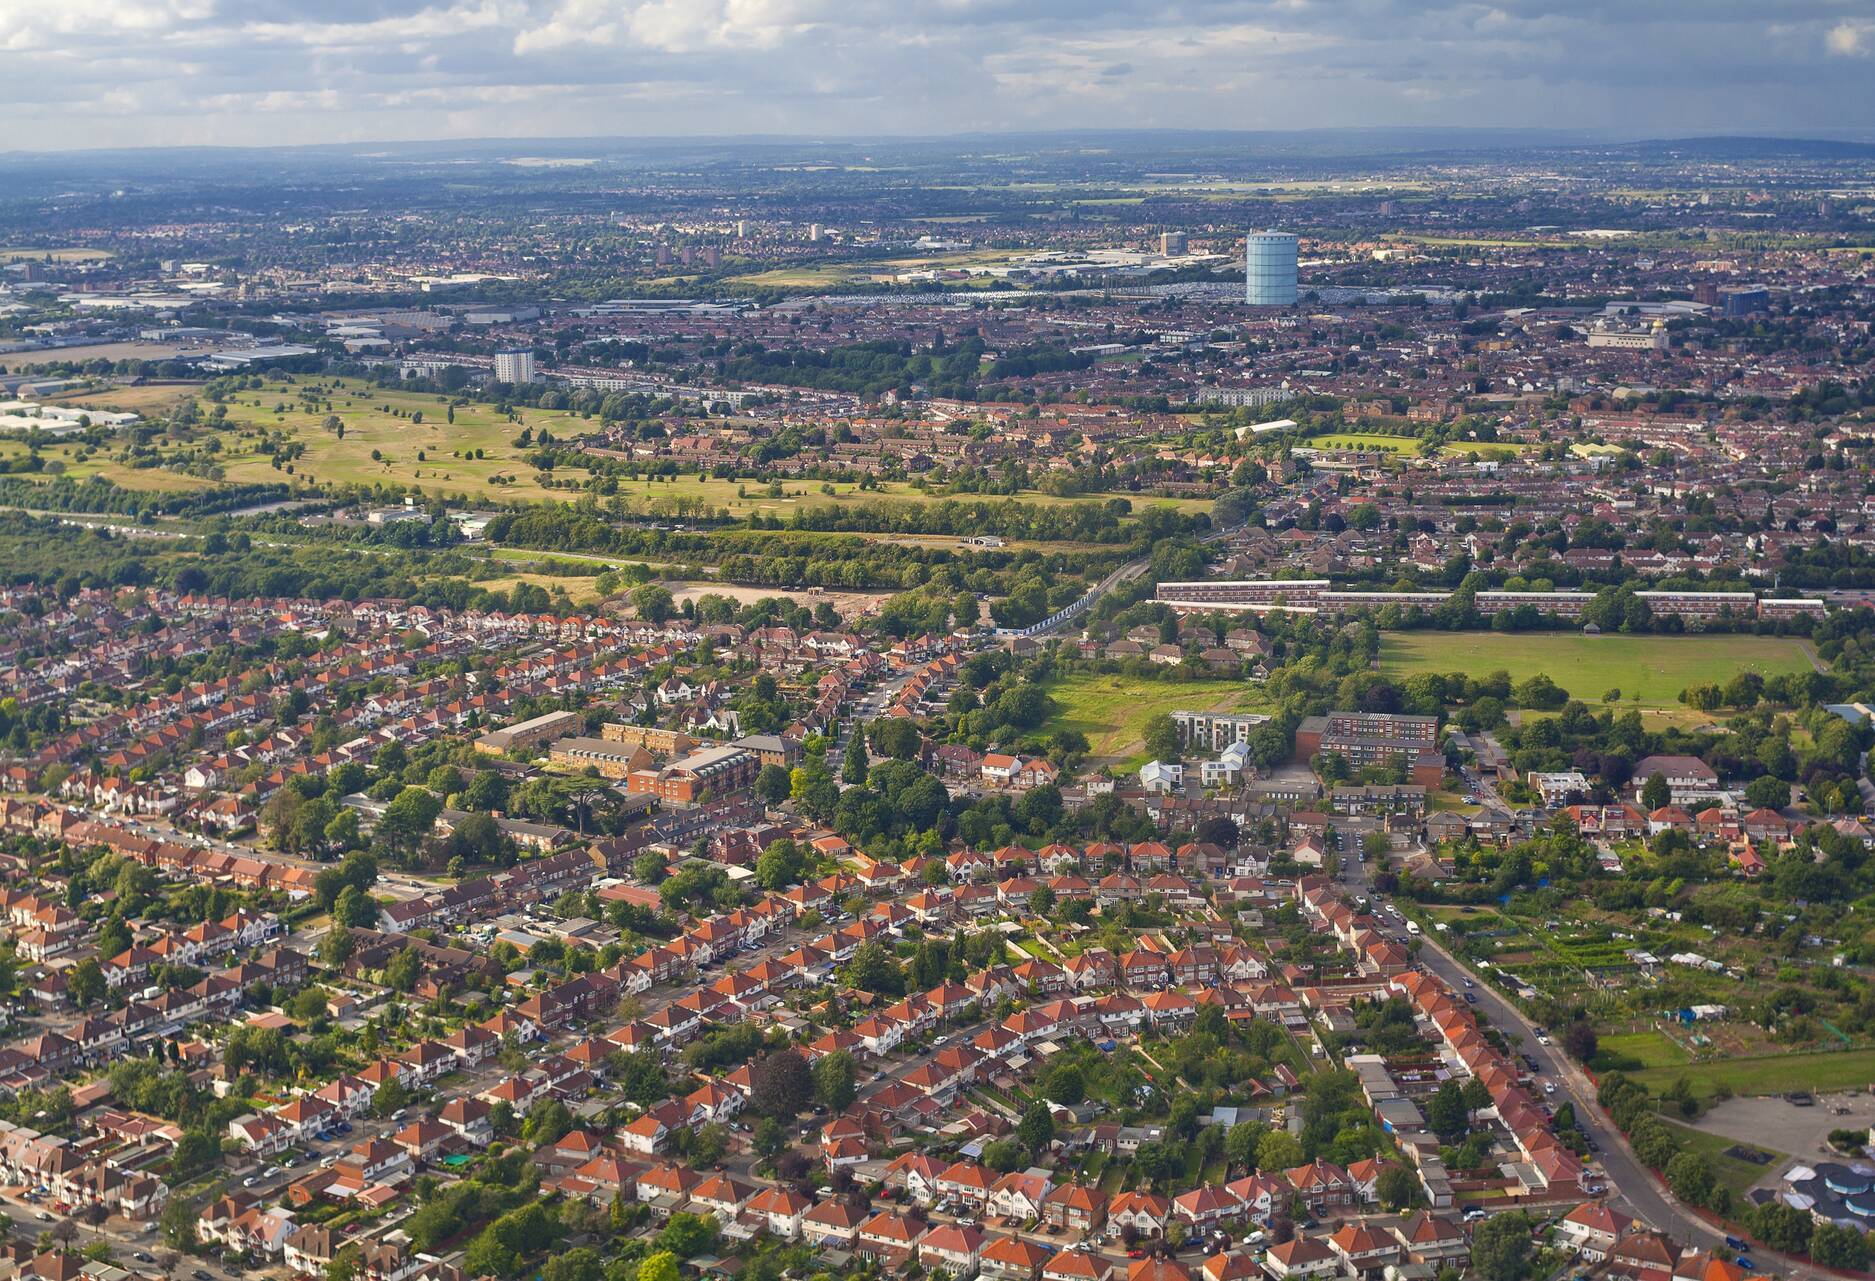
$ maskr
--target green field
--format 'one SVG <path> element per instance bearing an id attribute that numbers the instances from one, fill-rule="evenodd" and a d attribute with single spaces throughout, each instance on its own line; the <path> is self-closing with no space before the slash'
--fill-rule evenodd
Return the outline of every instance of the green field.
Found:
<path id="1" fill-rule="evenodd" d="M 1379 451 L 1416 456 L 1424 450 L 1425 442 L 1417 437 L 1389 435 L 1384 433 L 1336 432 L 1309 437 L 1305 442 L 1307 446 L 1319 449 Z"/>
<path id="2" fill-rule="evenodd" d="M 1603 1051 L 1636 1060 L 1646 1068 L 1666 1068 L 1688 1063 L 1689 1057 L 1685 1050 L 1658 1032 L 1652 1030 L 1638 1033 L 1611 1034 L 1600 1038 L 1600 1047 Z"/>
<path id="3" fill-rule="evenodd" d="M 1522 451 L 1533 447 L 1519 442 L 1493 442 L 1470 441 L 1448 443 L 1439 452 L 1450 455 L 1463 455 L 1490 461 L 1506 461 L 1514 458 Z"/>
<path id="4" fill-rule="evenodd" d="M 1628 1074 L 1635 1080 L 1657 1093 L 1671 1087 L 1678 1078 L 1686 1077 L 1697 1097 L 1713 1098 L 1721 1084 L 1740 1095 L 1766 1095 L 1801 1090 L 1828 1092 L 1862 1088 L 1875 1081 L 1875 1048 L 1824 1053 L 1793 1054 L 1751 1058 L 1736 1058 L 1647 1070 Z"/>
<path id="5" fill-rule="evenodd" d="M 1727 1150 L 1738 1145 L 1735 1140 L 1693 1129 L 1662 1118 L 1662 1122 L 1680 1143 L 1683 1148 L 1705 1153 L 1710 1159 L 1719 1181 L 1739 1197 L 1760 1181 L 1782 1168 L 1781 1163 L 1788 1155 L 1746 1144 L 1770 1155 L 1773 1159 L 1762 1166 L 1727 1155 Z"/>
<path id="6" fill-rule="evenodd" d="M 1443 673 L 1458 671 L 1476 675 L 1504 670 L 1517 682 L 1544 673 L 1574 697 L 1594 705 L 1611 689 L 1621 690 L 1621 706 L 1658 711 L 1680 711 L 1679 692 L 1695 684 L 1725 683 L 1744 669 L 1766 676 L 1811 670 L 1802 642 L 1788 638 L 1739 635 L 1672 636 L 1586 635 L 1575 633 L 1388 632 L 1382 639 L 1381 671 L 1398 679 L 1423 671 Z"/>
<path id="7" fill-rule="evenodd" d="M 1247 709 L 1247 700 L 1254 700 L 1255 693 L 1240 683 L 1228 681 L 1152 681 L 1121 675 L 1079 673 L 1050 681 L 1045 688 L 1059 709 L 1045 727 L 1049 730 L 1075 729 L 1088 737 L 1092 755 L 1134 768 L 1146 760 L 1142 747 L 1145 722 L 1155 715 L 1180 710 Z"/>

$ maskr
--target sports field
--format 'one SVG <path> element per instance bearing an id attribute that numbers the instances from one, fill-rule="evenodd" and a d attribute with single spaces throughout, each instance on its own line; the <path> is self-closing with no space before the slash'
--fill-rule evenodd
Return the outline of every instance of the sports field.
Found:
<path id="1" fill-rule="evenodd" d="M 1651 710 L 1680 710 L 1679 693 L 1688 687 L 1709 683 L 1723 684 L 1746 669 L 1765 676 L 1810 670 L 1811 665 L 1801 642 L 1789 638 L 1743 635 L 1653 636 L 1425 631 L 1387 634 L 1382 637 L 1381 671 L 1398 679 L 1420 672 L 1483 674 L 1505 669 L 1515 683 L 1543 673 L 1576 698 L 1594 705 L 1610 690 L 1620 689 L 1622 706 Z"/>
<path id="2" fill-rule="evenodd" d="M 1416 456 L 1424 450 L 1424 442 L 1417 437 L 1391 435 L 1382 433 L 1338 432 L 1309 437 L 1305 445 L 1318 449 L 1377 451 Z"/>
<path id="3" fill-rule="evenodd" d="M 1048 682 L 1046 689 L 1059 709 L 1044 728 L 1048 731 L 1071 729 L 1088 736 L 1091 756 L 1132 766 L 1144 763 L 1143 735 L 1146 722 L 1156 714 L 1182 710 L 1247 709 L 1256 692 L 1239 681 L 1206 681 L 1146 680 L 1123 675 L 1078 673 Z"/>

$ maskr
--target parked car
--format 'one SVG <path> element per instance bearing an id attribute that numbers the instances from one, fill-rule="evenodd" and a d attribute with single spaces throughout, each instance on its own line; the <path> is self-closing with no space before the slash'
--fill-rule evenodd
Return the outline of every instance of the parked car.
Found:
<path id="1" fill-rule="evenodd" d="M 1726 1246 L 1732 1249 L 1736 1252 L 1745 1252 L 1749 1247 L 1749 1243 L 1738 1237 L 1729 1235 L 1724 1238 Z"/>

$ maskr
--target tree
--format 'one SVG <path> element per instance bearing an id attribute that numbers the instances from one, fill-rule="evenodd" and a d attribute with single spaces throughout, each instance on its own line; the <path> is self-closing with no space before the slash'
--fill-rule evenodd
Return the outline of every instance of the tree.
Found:
<path id="1" fill-rule="evenodd" d="M 1746 786 L 1744 794 L 1747 803 L 1755 808 L 1782 809 L 1790 803 L 1790 784 L 1769 774 L 1753 780 Z"/>
<path id="2" fill-rule="evenodd" d="M 786 837 L 773 841 L 762 853 L 756 863 L 756 879 L 764 889 L 775 891 L 785 890 L 800 881 L 804 863 L 804 852 L 796 842 Z"/>
<path id="3" fill-rule="evenodd" d="M 586 1247 L 581 1247 L 549 1256 L 541 1272 L 542 1281 L 603 1281 L 604 1263 L 596 1251 Z"/>
<path id="4" fill-rule="evenodd" d="M 132 942 L 130 932 L 120 915 L 112 914 L 99 929 L 96 942 L 97 956 L 102 959 L 109 959 L 117 956 L 129 948 Z"/>
<path id="5" fill-rule="evenodd" d="M 379 914 L 378 904 L 369 896 L 352 886 L 348 886 L 340 892 L 332 910 L 334 925 L 338 927 L 371 928 L 378 924 Z"/>
<path id="6" fill-rule="evenodd" d="M 1629 1136 L 1631 1145 L 1637 1158 L 1653 1169 L 1664 1170 L 1679 1150 L 1678 1143 L 1671 1131 L 1654 1116 L 1648 1115 L 1635 1122 Z"/>
<path id="7" fill-rule="evenodd" d="M 760 1113 L 785 1119 L 793 1117 L 805 1108 L 812 1094 L 814 1082 L 805 1060 L 798 1051 L 790 1048 L 772 1052 L 756 1060 L 751 1069 L 751 1105 Z"/>
<path id="8" fill-rule="evenodd" d="M 373 1093 L 372 1108 L 375 1117 L 386 1118 L 406 1107 L 409 1102 L 409 1091 L 398 1078 L 393 1076 L 385 1080 Z"/>
<path id="9" fill-rule="evenodd" d="M 1257 1163 L 1259 1170 L 1266 1172 L 1289 1169 L 1302 1165 L 1308 1158 L 1299 1140 L 1285 1131 L 1273 1130 L 1264 1135 L 1258 1146 Z"/>
<path id="10" fill-rule="evenodd" d="M 633 590 L 629 598 L 633 607 L 640 617 L 654 624 L 660 625 L 671 617 L 675 609 L 674 598 L 668 590 L 658 584 L 648 583 Z"/>
<path id="11" fill-rule="evenodd" d="M 1420 1200 L 1420 1188 L 1417 1180 L 1408 1168 L 1395 1165 L 1383 1171 L 1376 1181 L 1376 1193 L 1382 1203 L 1392 1210 L 1402 1210 L 1418 1204 Z"/>
<path id="12" fill-rule="evenodd" d="M 756 782 L 756 792 L 767 806 L 778 806 L 786 802 L 790 795 L 790 773 L 785 767 L 773 763 L 762 766 Z"/>
<path id="13" fill-rule="evenodd" d="M 716 1245 L 719 1235 L 719 1229 L 716 1218 L 710 1214 L 699 1215 L 680 1211 L 673 1214 L 657 1239 L 658 1244 L 681 1258 L 689 1259 L 711 1251 Z"/>
<path id="14" fill-rule="evenodd" d="M 1667 781 L 1663 774 L 1655 772 L 1649 776 L 1644 785 L 1641 794 L 1642 807 L 1650 813 L 1668 805 L 1671 800 L 1671 792 Z"/>
<path id="15" fill-rule="evenodd" d="M 844 783 L 854 786 L 861 786 L 866 782 L 869 762 L 863 734 L 855 732 L 850 736 L 844 751 L 841 776 Z"/>
<path id="16" fill-rule="evenodd" d="M 823 759 L 810 758 L 792 771 L 790 779 L 790 796 L 804 815 L 817 822 L 824 822 L 831 818 L 840 801 L 840 792 Z"/>
<path id="17" fill-rule="evenodd" d="M 1814 1221 L 1809 1213 L 1775 1201 L 1759 1206 L 1753 1214 L 1751 1225 L 1756 1236 L 1770 1249 L 1792 1254 L 1808 1254 L 1813 1238 Z"/>
<path id="18" fill-rule="evenodd" d="M 903 969 L 891 952 L 877 940 L 868 940 L 856 949 L 844 968 L 843 977 L 847 985 L 857 990 L 897 996 L 905 993 L 905 977 Z"/>
<path id="19" fill-rule="evenodd" d="M 1263 1125 L 1252 1121 L 1244 1121 L 1232 1126 L 1226 1137 L 1224 1147 L 1226 1158 L 1232 1166 L 1252 1169 L 1256 1168 L 1259 1145 L 1268 1131 Z"/>
<path id="20" fill-rule="evenodd" d="M 174 1197 L 167 1202 L 160 1216 L 160 1224 L 164 1241 L 175 1250 L 192 1252 L 198 1244 L 196 1229 L 198 1205 L 181 1197 Z"/>
<path id="21" fill-rule="evenodd" d="M 755 1125 L 752 1134 L 752 1146 L 757 1156 L 764 1161 L 772 1162 L 788 1148 L 789 1144 L 787 1133 L 780 1121 L 772 1117 L 762 1117 Z"/>
<path id="22" fill-rule="evenodd" d="M 397 848 L 409 848 L 430 833 L 442 808 L 442 801 L 425 788 L 407 787 L 388 803 L 378 823 L 377 833 Z"/>
<path id="23" fill-rule="evenodd" d="M 690 1140 L 689 1156 L 693 1163 L 704 1166 L 715 1166 L 720 1163 L 728 1147 L 728 1128 L 720 1123 L 708 1123 L 696 1130 Z"/>
<path id="24" fill-rule="evenodd" d="M 521 1131 L 522 1140 L 538 1147 L 557 1142 L 574 1128 L 574 1118 L 564 1103 L 553 1098 L 529 1109 Z"/>
<path id="25" fill-rule="evenodd" d="M 1046 1103 L 1035 1099 L 1023 1112 L 1016 1131 L 1017 1140 L 1034 1156 L 1039 1157 L 1047 1152 L 1054 1138 L 1055 1130 L 1052 1112 Z"/>
<path id="26" fill-rule="evenodd" d="M 1852 1228 L 1838 1226 L 1832 1223 L 1820 1222 L 1813 1227 L 1809 1251 L 1811 1259 L 1818 1265 L 1848 1272 L 1863 1272 L 1868 1269 L 1871 1255 L 1871 1243 L 1863 1233 Z"/>
<path id="27" fill-rule="evenodd" d="M 1044 1086 L 1044 1094 L 1050 1101 L 1066 1107 L 1073 1107 L 1083 1102 L 1086 1096 L 1085 1081 L 1081 1068 L 1076 1063 L 1066 1062 L 1059 1065 L 1048 1074 Z"/>
<path id="28" fill-rule="evenodd" d="M 411 992 L 422 972 L 421 956 L 414 947 L 405 947 L 394 954 L 384 967 L 384 982 L 394 991 Z"/>
<path id="29" fill-rule="evenodd" d="M 1427 1120 L 1436 1135 L 1449 1142 L 1456 1142 L 1469 1128 L 1469 1114 L 1464 1101 L 1461 1087 L 1454 1081 L 1446 1080 L 1430 1098 L 1427 1105 Z"/>
<path id="30" fill-rule="evenodd" d="M 1679 1152 L 1668 1161 L 1664 1173 L 1670 1188 L 1681 1200 L 1696 1206 L 1705 1204 L 1716 1182 L 1714 1170 L 1710 1158 L 1704 1153 L 1688 1149 Z"/>
<path id="31" fill-rule="evenodd" d="M 837 1050 L 823 1056 L 813 1065 L 812 1072 L 815 1098 L 831 1112 L 841 1112 L 852 1102 L 856 1095 L 856 1067 L 851 1053 L 844 1050 Z"/>
<path id="32" fill-rule="evenodd" d="M 108 986 L 99 963 L 95 958 L 89 958 L 80 962 L 69 971 L 67 977 L 68 994 L 75 1005 L 81 1008 L 88 1008 L 103 1000 L 108 990 Z"/>
<path id="33" fill-rule="evenodd" d="M 1474 1230 L 1472 1245 L 1472 1270 L 1487 1281 L 1522 1281 L 1529 1271 L 1532 1253 L 1531 1225 L 1527 1215 L 1520 1211 L 1496 1215 L 1487 1219 Z"/>
<path id="34" fill-rule="evenodd" d="M 323 840 L 330 849 L 345 850 L 357 848 L 361 840 L 359 813 L 350 807 L 340 807 L 323 829 Z"/>
<path id="35" fill-rule="evenodd" d="M 1599 1041 L 1592 1024 L 1585 1019 L 1577 1019 L 1564 1030 L 1562 1041 L 1565 1050 L 1578 1061 L 1586 1064 L 1595 1058 L 1599 1050 Z"/>
<path id="36" fill-rule="evenodd" d="M 636 1274 L 636 1281 L 680 1281 L 680 1273 L 677 1257 L 670 1251 L 666 1250 L 648 1255 L 639 1263 Z"/>
<path id="37" fill-rule="evenodd" d="M 1152 716 L 1145 722 L 1143 735 L 1145 749 L 1153 759 L 1163 761 L 1175 761 L 1180 758 L 1181 748 L 1177 727 L 1169 713 L 1159 713 Z"/>

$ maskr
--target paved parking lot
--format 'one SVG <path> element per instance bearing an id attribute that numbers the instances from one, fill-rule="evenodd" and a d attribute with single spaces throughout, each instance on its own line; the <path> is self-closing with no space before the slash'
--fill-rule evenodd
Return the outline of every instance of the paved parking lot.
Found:
<path id="1" fill-rule="evenodd" d="M 1834 1154 L 1826 1147 L 1827 1134 L 1835 1128 L 1866 1128 L 1875 1122 L 1875 1094 L 1854 1093 L 1818 1096 L 1814 1107 L 1800 1107 L 1780 1097 L 1740 1097 L 1718 1103 L 1692 1125 L 1697 1129 L 1805 1160 L 1818 1159 Z M 1780 1173 L 1782 1167 L 1769 1167 L 1766 1175 Z M 1837 1108 L 1847 1109 L 1849 1115 L 1837 1115 Z"/>

